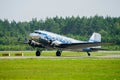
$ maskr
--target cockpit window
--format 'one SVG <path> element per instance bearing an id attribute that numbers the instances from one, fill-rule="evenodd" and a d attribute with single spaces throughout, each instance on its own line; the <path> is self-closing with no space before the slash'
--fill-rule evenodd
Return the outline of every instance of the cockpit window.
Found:
<path id="1" fill-rule="evenodd" d="M 33 33 L 41 34 L 41 32 L 35 32 Z"/>

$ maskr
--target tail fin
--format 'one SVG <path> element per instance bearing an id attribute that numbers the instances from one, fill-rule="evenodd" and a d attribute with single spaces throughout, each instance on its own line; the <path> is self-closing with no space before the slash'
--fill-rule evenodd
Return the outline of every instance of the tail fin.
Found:
<path id="1" fill-rule="evenodd" d="M 101 42 L 101 34 L 97 33 L 94 32 L 90 38 L 88 42 Z"/>

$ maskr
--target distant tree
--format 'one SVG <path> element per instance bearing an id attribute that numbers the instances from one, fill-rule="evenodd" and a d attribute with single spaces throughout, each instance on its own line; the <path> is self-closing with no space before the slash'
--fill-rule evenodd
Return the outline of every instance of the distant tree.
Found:
<path id="1" fill-rule="evenodd" d="M 52 32 L 61 34 L 67 36 L 77 39 L 82 40 L 88 40 L 88 39 L 91 35 L 93 32 L 97 32 L 101 34 L 102 36 L 102 41 L 105 42 L 112 42 L 116 43 L 115 47 L 112 48 L 116 49 L 120 49 L 120 45 L 119 47 L 120 41 L 120 17 L 111 17 L 109 16 L 105 17 L 96 15 L 92 17 L 84 17 L 86 16 L 81 17 L 77 16 L 78 17 L 71 16 L 73 17 L 64 17 L 66 18 L 56 16 L 56 17 L 51 18 L 47 18 L 44 20 L 37 20 L 37 18 L 33 18 L 31 21 L 27 22 L 26 21 L 22 22 L 17 22 L 13 20 L 14 21 L 9 22 L 7 19 L 3 20 L 0 19 L 0 50 L 11 50 L 9 49 L 15 50 L 19 50 L 17 49 L 24 50 L 32 50 L 32 48 L 23 45 L 21 45 L 25 47 L 21 48 L 20 46 L 14 47 L 15 46 L 16 46 L 18 41 L 23 41 L 27 40 L 29 33 L 33 32 L 34 30 L 38 30 L 38 29 L 50 31 Z M 13 48 L 8 48 L 11 47 Z M 4 47 L 1 47 L 2 46 Z"/>

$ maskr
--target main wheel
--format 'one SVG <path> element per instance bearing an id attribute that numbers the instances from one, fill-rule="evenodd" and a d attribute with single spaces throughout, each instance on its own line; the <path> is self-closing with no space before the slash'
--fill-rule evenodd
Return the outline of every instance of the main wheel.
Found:
<path id="1" fill-rule="evenodd" d="M 41 53 L 38 49 L 36 52 L 36 56 L 40 56 L 41 54 Z"/>
<path id="2" fill-rule="evenodd" d="M 59 51 L 57 51 L 56 54 L 56 56 L 61 56 L 61 52 Z"/>

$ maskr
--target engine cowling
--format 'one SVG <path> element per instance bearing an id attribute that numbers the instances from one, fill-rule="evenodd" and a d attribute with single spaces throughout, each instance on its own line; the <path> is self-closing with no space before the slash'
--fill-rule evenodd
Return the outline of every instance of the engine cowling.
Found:
<path id="1" fill-rule="evenodd" d="M 57 40 L 51 42 L 51 46 L 56 47 L 54 46 L 58 46 L 62 43 L 59 41 L 55 41 Z"/>
<path id="2" fill-rule="evenodd" d="M 29 40 L 28 44 L 33 47 L 40 47 L 44 48 L 44 46 L 43 46 L 39 43 L 33 40 Z"/>

